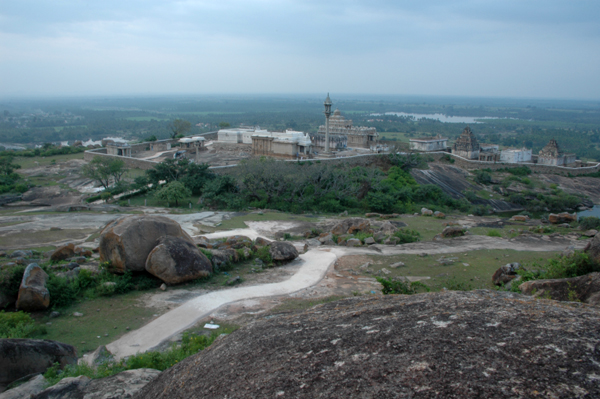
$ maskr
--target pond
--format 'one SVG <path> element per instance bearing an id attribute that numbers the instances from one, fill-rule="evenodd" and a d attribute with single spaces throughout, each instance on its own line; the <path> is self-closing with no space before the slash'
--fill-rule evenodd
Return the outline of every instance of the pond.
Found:
<path id="1" fill-rule="evenodd" d="M 481 117 L 459 116 L 448 116 L 444 114 L 439 113 L 431 114 L 418 114 L 414 113 L 394 112 L 386 112 L 385 115 L 395 115 L 401 117 L 410 117 L 416 120 L 423 119 L 431 119 L 438 120 L 445 123 L 466 123 L 470 124 L 483 123 L 482 120 L 497 119 L 501 119 L 494 117 Z M 381 114 L 370 114 L 376 116 L 381 116 Z"/>
<path id="2" fill-rule="evenodd" d="M 600 218 L 600 206 L 596 205 L 591 209 L 585 211 L 577 212 L 578 219 L 580 219 L 582 217 L 594 216 Z"/>

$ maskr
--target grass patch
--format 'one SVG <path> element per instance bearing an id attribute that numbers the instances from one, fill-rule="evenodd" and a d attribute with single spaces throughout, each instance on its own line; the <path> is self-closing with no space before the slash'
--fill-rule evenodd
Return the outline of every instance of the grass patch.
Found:
<path id="1" fill-rule="evenodd" d="M 137 329 L 151 321 L 156 310 L 145 306 L 139 299 L 145 294 L 141 292 L 132 292 L 127 294 L 110 297 L 100 297 L 90 300 L 80 301 L 66 308 L 60 310 L 61 316 L 50 319 L 47 314 L 33 314 L 39 326 L 45 325 L 48 321 L 53 324 L 46 326 L 47 333 L 42 336 L 35 336 L 39 338 L 55 340 L 75 346 L 80 354 L 93 351 L 100 345 L 106 345 L 128 332 L 127 327 L 131 330 Z M 72 316 L 74 312 L 83 313 L 81 317 Z"/>
<path id="2" fill-rule="evenodd" d="M 91 234 L 97 232 L 97 229 L 65 229 L 54 231 L 47 230 L 41 231 L 28 231 L 12 232 L 1 237 L 2 244 L 4 247 L 15 248 L 24 248 L 36 246 L 46 245 L 49 243 L 66 240 L 72 240 L 85 239 Z"/>
<path id="3" fill-rule="evenodd" d="M 21 165 L 21 169 L 26 169 L 31 168 L 52 165 L 50 164 L 57 163 L 78 159 L 84 160 L 84 153 L 82 152 L 80 153 L 71 154 L 63 155 L 59 155 L 44 157 L 15 157 L 15 163 Z M 19 170 L 16 171 L 19 172 Z"/>

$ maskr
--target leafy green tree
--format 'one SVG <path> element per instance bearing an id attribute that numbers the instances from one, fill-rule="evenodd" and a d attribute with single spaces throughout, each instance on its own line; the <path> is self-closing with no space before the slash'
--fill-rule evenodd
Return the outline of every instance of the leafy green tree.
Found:
<path id="1" fill-rule="evenodd" d="M 147 181 L 143 182 L 139 181 L 142 184 L 152 183 L 154 187 L 158 187 L 159 182 L 162 181 L 169 183 L 173 181 L 179 181 L 192 191 L 193 194 L 201 194 L 203 188 L 206 183 L 214 178 L 214 174 L 209 169 L 209 164 L 196 164 L 187 159 L 168 159 L 158 164 L 152 169 L 146 171 Z"/>
<path id="2" fill-rule="evenodd" d="M 0 157 L 0 175 L 5 176 L 9 176 L 13 175 L 15 170 L 21 168 L 21 166 L 17 164 L 13 163 L 13 157 L 9 156 L 5 156 L 7 157 Z"/>
<path id="3" fill-rule="evenodd" d="M 191 130 L 191 123 L 188 121 L 180 119 L 175 119 L 175 120 L 171 122 L 168 126 L 168 127 L 171 132 L 171 136 L 174 140 L 177 136 L 184 135 L 189 131 Z"/>
<path id="4" fill-rule="evenodd" d="M 223 129 L 227 128 L 231 126 L 230 123 L 226 122 L 220 122 L 219 124 L 219 128 L 222 129 Z"/>
<path id="5" fill-rule="evenodd" d="M 160 200 L 165 201 L 169 203 L 175 202 L 175 205 L 178 206 L 179 201 L 183 200 L 191 196 L 192 192 L 187 188 L 179 181 L 172 181 L 160 189 L 155 193 L 155 197 Z"/>
<path id="6" fill-rule="evenodd" d="M 95 157 L 92 161 L 83 167 L 82 171 L 83 175 L 98 182 L 107 190 L 110 186 L 111 178 L 115 185 L 120 185 L 122 177 L 127 171 L 124 161 L 120 159 L 116 159 L 101 157 Z"/>

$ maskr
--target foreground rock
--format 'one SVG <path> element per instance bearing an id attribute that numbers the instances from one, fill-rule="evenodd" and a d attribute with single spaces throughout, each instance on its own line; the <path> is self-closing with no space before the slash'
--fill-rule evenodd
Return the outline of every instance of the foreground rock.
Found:
<path id="1" fill-rule="evenodd" d="M 201 253 L 195 245 L 179 237 L 166 236 L 159 239 L 156 246 L 148 256 L 145 267 L 148 272 L 157 277 L 168 284 L 178 284 L 187 281 L 209 276 L 212 272 L 212 267 L 211 263 L 205 255 Z"/>
<path id="2" fill-rule="evenodd" d="M 562 301 L 578 301 L 594 305 L 600 305 L 600 273 L 591 273 L 586 275 L 572 278 L 536 280 L 526 282 L 520 285 L 519 288 L 523 294 L 544 298 Z"/>
<path id="3" fill-rule="evenodd" d="M 510 263 L 503 266 L 498 269 L 497 270 L 492 277 L 492 281 L 494 285 L 499 286 L 503 286 L 507 284 L 516 278 L 517 278 L 517 272 L 521 267 L 520 263 L 514 262 L 516 263 Z"/>
<path id="4" fill-rule="evenodd" d="M 465 234 L 465 230 L 463 227 L 459 226 L 447 226 L 449 227 L 445 227 L 441 234 L 443 238 L 457 237 L 462 236 Z"/>
<path id="5" fill-rule="evenodd" d="M 159 375 L 160 371 L 152 369 L 143 368 L 140 369 L 124 371 L 113 376 L 100 379 L 92 380 L 84 376 L 73 378 L 65 378 L 55 385 L 50 387 L 36 395 L 32 395 L 32 399 L 121 399 L 131 398 L 147 384 Z"/>
<path id="6" fill-rule="evenodd" d="M 600 263 L 600 235 L 596 235 L 586 246 L 585 248 L 585 252 L 593 259 L 597 262 Z"/>
<path id="7" fill-rule="evenodd" d="M 39 265 L 32 263 L 25 270 L 19 290 L 18 297 L 16 304 L 16 308 L 20 310 L 24 310 L 29 312 L 43 310 L 49 308 L 50 298 L 49 292 L 46 286 L 46 282 L 49 276 Z"/>
<path id="8" fill-rule="evenodd" d="M 73 346 L 58 342 L 49 340 L 17 339 L 0 339 L 0 387 L 5 386 L 18 379 L 31 374 L 43 373 L 55 363 L 59 363 L 61 368 L 69 364 L 76 364 L 77 360 L 77 355 L 76 350 Z"/>
<path id="9" fill-rule="evenodd" d="M 47 381 L 40 373 L 32 378 L 28 381 L 16 387 L 4 392 L 0 394 L 0 399 L 18 399 L 29 398 L 31 394 L 36 394 L 44 390 L 47 385 Z"/>
<path id="10" fill-rule="evenodd" d="M 576 221 L 577 221 L 577 214 L 575 213 L 571 214 L 567 213 L 561 213 L 557 214 L 551 213 L 548 217 L 548 221 L 553 224 L 570 223 Z"/>
<path id="11" fill-rule="evenodd" d="M 288 242 L 282 241 L 272 242 L 269 246 L 269 252 L 273 261 L 281 262 L 282 261 L 290 261 L 298 257 L 299 255 L 298 251 L 294 245 Z"/>
<path id="12" fill-rule="evenodd" d="M 180 226 L 177 222 L 163 216 L 147 215 L 135 215 L 121 218 L 108 224 L 101 232 L 99 250 L 101 261 L 111 261 L 113 270 L 122 273 L 128 270 L 133 271 L 141 271 L 145 270 L 146 259 L 160 238 L 167 236 L 179 237 L 192 244 L 194 243 L 192 239 Z"/>
<path id="13" fill-rule="evenodd" d="M 316 306 L 304 312 L 265 320 L 243 327 L 201 352 L 165 371 L 136 395 L 137 399 L 210 397 L 245 398 L 339 398 L 362 397 L 392 398 L 396 397 L 483 398 L 537 397 L 542 391 L 545 398 L 600 397 L 597 365 L 600 360 L 600 308 L 545 301 L 506 292 L 478 290 L 467 292 L 453 291 L 409 296 L 357 297 Z"/>

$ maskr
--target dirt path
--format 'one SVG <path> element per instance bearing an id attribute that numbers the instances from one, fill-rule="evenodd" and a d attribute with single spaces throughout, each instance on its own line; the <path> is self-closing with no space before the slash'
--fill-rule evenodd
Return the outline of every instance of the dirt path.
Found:
<path id="1" fill-rule="evenodd" d="M 583 248 L 586 242 L 571 241 L 566 239 L 530 236 L 521 236 L 517 239 L 508 240 L 496 237 L 478 236 L 466 236 L 439 242 L 422 242 L 392 247 L 388 246 L 376 245 L 367 248 L 323 247 L 310 250 L 298 258 L 295 262 L 301 262 L 301 266 L 291 278 L 281 282 L 222 290 L 201 295 L 188 301 L 151 322 L 145 326 L 122 337 L 106 347 L 118 358 L 121 358 L 152 349 L 179 333 L 189 328 L 221 307 L 253 299 L 287 296 L 315 286 L 323 279 L 337 259 L 344 256 L 353 255 L 375 254 L 387 256 L 402 254 L 442 254 L 455 253 L 485 249 L 509 249 L 519 251 L 557 251 L 573 244 L 576 248 Z M 254 238 L 260 235 L 257 231 L 250 229 L 241 229 L 232 231 L 215 233 L 213 238 L 238 234 L 243 234 Z"/>

